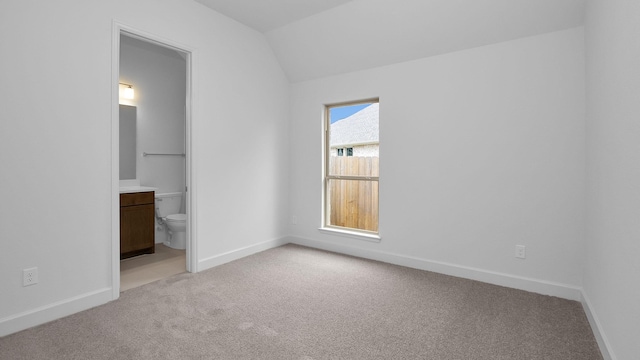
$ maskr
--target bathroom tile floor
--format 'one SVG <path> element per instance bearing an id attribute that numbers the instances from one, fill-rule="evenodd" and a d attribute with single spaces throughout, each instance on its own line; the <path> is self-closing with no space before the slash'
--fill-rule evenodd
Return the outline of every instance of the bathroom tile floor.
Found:
<path id="1" fill-rule="evenodd" d="M 120 261 L 120 290 L 121 292 L 177 274 L 186 272 L 186 257 L 185 250 L 179 250 L 173 249 L 162 244 L 156 244 L 155 254 L 142 255 Z"/>

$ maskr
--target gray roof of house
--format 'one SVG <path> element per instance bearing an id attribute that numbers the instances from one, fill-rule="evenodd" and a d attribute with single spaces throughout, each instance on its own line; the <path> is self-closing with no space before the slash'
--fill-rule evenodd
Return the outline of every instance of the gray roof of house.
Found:
<path id="1" fill-rule="evenodd" d="M 338 121 L 330 125 L 330 146 L 333 147 L 342 145 L 379 143 L 379 103 L 373 103 L 373 104 L 348 117 Z"/>

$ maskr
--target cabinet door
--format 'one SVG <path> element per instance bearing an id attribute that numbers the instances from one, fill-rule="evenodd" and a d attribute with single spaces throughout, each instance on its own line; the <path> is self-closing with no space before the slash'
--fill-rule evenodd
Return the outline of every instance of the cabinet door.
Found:
<path id="1" fill-rule="evenodd" d="M 148 204 L 144 205 L 140 205 L 120 207 L 120 246 L 121 258 L 124 258 L 145 253 L 153 253 L 155 244 L 154 221 L 154 213 L 155 209 L 153 204 Z"/>

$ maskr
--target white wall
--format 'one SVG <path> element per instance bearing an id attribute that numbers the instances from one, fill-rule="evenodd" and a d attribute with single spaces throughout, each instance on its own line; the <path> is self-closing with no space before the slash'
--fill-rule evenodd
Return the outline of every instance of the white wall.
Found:
<path id="1" fill-rule="evenodd" d="M 291 215 L 297 217 L 297 225 L 291 225 L 292 239 L 296 242 L 378 259 L 579 299 L 584 231 L 585 156 L 584 39 L 582 27 L 354 73 L 294 84 L 292 88 L 291 159 Z M 380 96 L 380 234 L 383 240 L 378 243 L 321 233 L 321 153 L 323 104 L 363 99 Z M 516 243 L 527 246 L 527 260 L 520 260 L 513 257 Z"/>
<path id="2" fill-rule="evenodd" d="M 186 77 L 187 67 L 185 58 L 173 50 L 125 36 L 121 38 L 120 69 L 120 81 L 132 85 L 136 95 L 132 101 L 137 111 L 137 177 L 141 185 L 157 187 L 157 193 L 183 192 L 185 184 L 185 158 L 174 156 L 142 156 L 142 152 L 153 153 L 185 153 L 185 119 Z"/>
<path id="3" fill-rule="evenodd" d="M 11 55 L 1 57 L 0 82 L 11 86 L 0 86 L 0 199 L 0 237 L 3 247 L 0 253 L 0 335 L 107 301 L 112 299 L 111 281 L 112 205 L 117 194 L 113 194 L 111 149 L 112 117 L 112 54 L 113 20 L 117 21 L 194 50 L 193 148 L 194 184 L 198 193 L 194 234 L 198 240 L 198 267 L 202 269 L 212 265 L 220 255 L 251 249 L 278 238 L 285 232 L 287 214 L 288 160 L 285 155 L 288 149 L 288 83 L 263 36 L 194 2 L 177 0 L 88 2 L 79 0 L 34 3 L 8 0 L 0 2 L 0 43 Z M 22 269 L 34 266 L 40 269 L 40 284 L 22 288 Z"/>
<path id="4" fill-rule="evenodd" d="M 588 186 L 587 249 L 584 277 L 584 290 L 594 316 L 597 320 L 613 359 L 638 359 L 640 352 L 640 281 L 640 223 L 639 219 L 640 209 L 640 68 L 640 21 L 640 2 L 619 0 L 592 0 L 588 2 L 586 20 L 587 78 L 587 112 Z"/>
<path id="5" fill-rule="evenodd" d="M 289 85 L 263 36 L 193 2 L 175 0 L 91 2 L 72 0 L 39 3 L 36 10 L 29 1 L 0 1 L 0 42 L 12 55 L 1 57 L 0 83 L 12 85 L 0 87 L 0 237 L 3 247 L 0 253 L 0 335 L 111 300 L 112 185 L 111 180 L 112 42 L 114 20 L 193 49 L 193 144 L 198 266 L 202 269 L 274 243 L 287 231 L 296 242 L 451 272 L 497 282 L 515 279 L 513 287 L 528 281 L 541 284 L 540 291 L 556 288 L 578 289 L 582 286 L 613 358 L 626 359 L 638 355 L 639 262 L 637 185 L 639 181 L 639 48 L 635 46 L 640 10 L 637 2 L 590 0 L 587 13 L 587 105 L 585 101 L 583 30 L 578 28 L 345 75 Z M 322 104 L 376 97 L 381 100 L 381 243 L 376 243 L 320 233 Z M 40 284 L 21 287 L 22 268 L 39 267 Z M 514 244 L 527 245 L 527 260 L 516 260 L 513 256 Z M 297 225 L 287 226 L 289 215 L 297 216 Z M 588 110 L 586 136 L 584 126 L 585 106 Z M 414 161 L 404 154 L 421 154 Z"/>

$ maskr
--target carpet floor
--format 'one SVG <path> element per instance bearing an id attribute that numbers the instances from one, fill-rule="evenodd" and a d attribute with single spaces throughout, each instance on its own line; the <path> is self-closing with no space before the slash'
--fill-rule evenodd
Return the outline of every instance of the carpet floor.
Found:
<path id="1" fill-rule="evenodd" d="M 5 337 L 0 338 L 0 359 L 350 359 L 528 359 L 589 360 L 602 358 L 581 304 L 576 302 L 434 273 L 336 254 L 294 245 L 285 245 L 195 274 L 184 273 L 123 292 L 119 300 Z"/>

